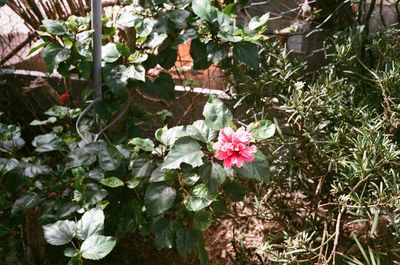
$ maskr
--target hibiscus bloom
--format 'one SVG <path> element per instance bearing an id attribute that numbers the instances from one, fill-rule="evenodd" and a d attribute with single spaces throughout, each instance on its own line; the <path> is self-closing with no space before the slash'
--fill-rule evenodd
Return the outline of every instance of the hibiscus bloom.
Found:
<path id="1" fill-rule="evenodd" d="M 219 133 L 218 142 L 214 143 L 213 147 L 216 151 L 215 159 L 223 160 L 223 164 L 225 168 L 231 168 L 234 164 L 239 168 L 243 167 L 244 162 L 250 162 L 254 160 L 254 152 L 255 154 L 258 148 L 254 145 L 250 145 L 250 143 L 253 139 L 251 133 L 247 132 L 244 127 L 239 128 L 236 132 L 230 127 L 222 128 Z"/>
<path id="2" fill-rule="evenodd" d="M 59 100 L 63 103 L 67 102 L 69 100 L 70 96 L 70 94 L 66 92 L 60 95 L 59 96 Z"/>

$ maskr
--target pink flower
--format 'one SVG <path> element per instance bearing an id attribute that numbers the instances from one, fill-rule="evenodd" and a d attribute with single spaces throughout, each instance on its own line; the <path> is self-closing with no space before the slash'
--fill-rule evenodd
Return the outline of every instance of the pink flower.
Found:
<path id="1" fill-rule="evenodd" d="M 242 167 L 244 162 L 250 162 L 254 160 L 254 154 L 257 150 L 256 146 L 250 144 L 252 137 L 251 133 L 245 131 L 244 127 L 239 128 L 235 133 L 231 127 L 227 127 L 219 131 L 218 142 L 214 143 L 213 147 L 216 151 L 215 159 L 223 160 L 223 164 L 225 168 L 231 168 L 235 163 L 238 168 Z"/>

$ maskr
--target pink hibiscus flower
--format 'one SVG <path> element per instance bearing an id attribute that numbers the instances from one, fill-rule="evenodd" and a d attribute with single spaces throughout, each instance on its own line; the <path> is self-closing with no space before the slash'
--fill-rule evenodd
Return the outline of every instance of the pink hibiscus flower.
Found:
<path id="1" fill-rule="evenodd" d="M 236 132 L 230 127 L 225 128 L 220 130 L 218 140 L 218 142 L 214 143 L 213 147 L 216 151 L 215 159 L 223 160 L 223 164 L 225 168 L 231 168 L 234 164 L 239 168 L 243 167 L 244 162 L 250 162 L 254 160 L 254 152 L 255 154 L 258 148 L 254 145 L 250 145 L 251 140 L 252 142 L 252 137 L 251 133 L 247 132 L 244 127 L 239 128 Z"/>

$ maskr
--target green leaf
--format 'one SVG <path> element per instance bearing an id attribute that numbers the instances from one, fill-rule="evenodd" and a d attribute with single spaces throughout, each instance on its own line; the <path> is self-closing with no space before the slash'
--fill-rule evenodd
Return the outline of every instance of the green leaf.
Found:
<path id="1" fill-rule="evenodd" d="M 232 3 L 228 4 L 225 8 L 224 6 L 223 12 L 224 14 L 229 15 L 233 14 L 236 11 L 237 7 L 237 3 Z"/>
<path id="2" fill-rule="evenodd" d="M 165 181 L 165 171 L 160 168 L 162 167 L 159 167 L 155 169 L 151 174 L 151 176 L 149 180 L 151 182 L 161 182 Z"/>
<path id="3" fill-rule="evenodd" d="M 265 25 L 269 19 L 270 15 L 271 14 L 267 13 L 265 14 L 259 18 L 256 16 L 251 19 L 248 26 L 250 30 L 255 30 Z"/>
<path id="4" fill-rule="evenodd" d="M 185 136 L 187 136 L 187 134 L 186 130 L 184 126 L 177 126 L 170 128 L 164 127 L 157 130 L 155 136 L 158 141 L 167 146 L 170 146 L 174 144 L 176 140 Z"/>
<path id="5" fill-rule="evenodd" d="M 53 35 L 59 36 L 63 35 L 67 32 L 67 28 L 64 22 L 53 20 L 47 19 L 42 21 L 43 25 L 46 29 L 47 32 Z"/>
<path id="6" fill-rule="evenodd" d="M 87 80 L 90 80 L 91 78 L 92 73 L 92 69 L 93 65 L 92 62 L 81 60 L 77 65 L 77 66 L 79 73 L 80 76 Z"/>
<path id="7" fill-rule="evenodd" d="M 219 187 L 223 184 L 226 178 L 226 172 L 224 168 L 219 164 L 217 163 L 211 162 L 205 164 L 199 168 L 199 174 L 201 177 L 203 181 L 208 187 L 209 191 L 213 193 L 217 191 Z"/>
<path id="8" fill-rule="evenodd" d="M 170 248 L 174 246 L 175 235 L 176 231 L 176 221 L 162 218 L 162 219 L 157 220 L 152 226 L 153 232 L 155 236 L 155 242 L 157 249 Z"/>
<path id="9" fill-rule="evenodd" d="M 99 181 L 103 179 L 104 179 L 105 176 L 104 171 L 98 168 L 95 168 L 91 170 L 88 175 L 89 178 Z"/>
<path id="10" fill-rule="evenodd" d="M 253 43 L 247 42 L 241 42 L 239 43 L 235 43 L 233 50 L 233 53 L 236 59 L 237 59 L 243 63 L 247 64 L 247 65 L 256 70 L 258 70 L 259 66 L 260 60 L 258 52 L 257 45 Z"/>
<path id="11" fill-rule="evenodd" d="M 92 150 L 87 147 L 81 147 L 83 148 L 78 148 L 69 153 L 66 159 L 65 169 L 67 170 L 72 168 L 84 166 L 89 166 L 93 164 L 96 160 L 96 154 Z"/>
<path id="12" fill-rule="evenodd" d="M 147 18 L 141 19 L 136 21 L 135 26 L 135 27 L 137 31 L 137 36 L 140 37 L 144 37 L 148 36 L 152 32 L 153 28 L 157 22 L 157 20 L 153 18 L 149 17 L 145 17 Z"/>
<path id="13" fill-rule="evenodd" d="M 150 152 L 154 150 L 154 142 L 149 139 L 145 139 L 137 137 L 132 139 L 127 143 L 135 146 L 135 150 L 137 147 L 137 150 L 142 150 L 148 152 Z"/>
<path id="14" fill-rule="evenodd" d="M 12 208 L 11 213 L 12 216 L 19 212 L 24 210 L 25 209 L 35 207 L 40 201 L 40 197 L 35 193 L 28 193 L 26 194 L 25 194 L 21 197 L 17 199 L 14 203 Z"/>
<path id="15" fill-rule="evenodd" d="M 194 229 L 190 228 L 181 228 L 177 230 L 176 235 L 176 243 L 178 252 L 184 257 L 185 257 L 189 255 L 196 249 L 197 241 L 197 233 Z"/>
<path id="16" fill-rule="evenodd" d="M 73 257 L 73 259 L 72 257 L 68 263 L 68 265 L 83 265 L 83 262 L 81 258 L 79 257 Z M 81 251 L 77 250 L 78 255 L 81 253 L 79 252 Z"/>
<path id="17" fill-rule="evenodd" d="M 175 85 L 173 80 L 170 74 L 164 73 L 160 73 L 158 78 L 153 82 L 149 79 L 147 77 L 145 83 L 140 83 L 139 86 L 140 89 L 147 94 L 154 97 L 163 99 L 168 100 L 174 100 L 175 98 Z"/>
<path id="18" fill-rule="evenodd" d="M 272 137 L 275 133 L 276 127 L 274 123 L 272 121 L 268 120 L 259 120 L 261 121 L 254 122 L 249 125 L 248 130 L 251 131 L 253 137 L 256 141 L 260 141 L 265 140 Z"/>
<path id="19" fill-rule="evenodd" d="M 49 42 L 42 40 L 44 39 L 40 39 L 38 40 L 37 40 L 27 55 L 28 56 L 40 49 L 47 45 L 48 43 L 49 45 Z"/>
<path id="20" fill-rule="evenodd" d="M 100 183 L 104 185 L 112 188 L 116 188 L 119 187 L 124 186 L 124 182 L 119 179 L 120 178 L 114 177 L 109 177 L 111 178 L 107 178 L 100 181 Z"/>
<path id="21" fill-rule="evenodd" d="M 179 139 L 174 143 L 164 161 L 162 165 L 162 169 L 180 169 L 181 163 L 185 163 L 190 165 L 193 167 L 197 167 L 203 164 L 202 158 L 204 154 L 201 150 L 200 144 L 195 140 L 189 137 L 184 137 Z"/>
<path id="22" fill-rule="evenodd" d="M 19 162 L 16 159 L 12 158 L 13 159 L 0 158 L 0 177 L 5 175 L 9 172 L 16 168 L 17 167 Z"/>
<path id="23" fill-rule="evenodd" d="M 64 220 L 60 220 L 55 223 L 46 225 L 43 226 L 44 234 L 44 236 L 47 242 L 52 245 L 59 246 L 69 243 L 76 234 L 76 224 L 74 221 Z"/>
<path id="24" fill-rule="evenodd" d="M 61 119 L 65 117 L 69 114 L 69 108 L 62 106 L 52 106 L 51 108 L 47 110 L 44 114 L 51 117 L 55 117 Z"/>
<path id="25" fill-rule="evenodd" d="M 198 38 L 191 41 L 190 52 L 190 56 L 192 57 L 193 61 L 193 69 L 199 70 L 206 69 L 210 67 L 211 63 L 208 59 L 207 46 L 203 43 L 202 43 Z"/>
<path id="26" fill-rule="evenodd" d="M 18 151 L 20 149 L 25 145 L 25 141 L 21 138 L 21 131 L 19 127 L 17 126 L 11 125 L 2 127 L 2 125 L 0 122 L 0 128 L 2 136 L 0 139 L 0 151 L 6 153 Z"/>
<path id="27" fill-rule="evenodd" d="M 82 254 L 82 257 L 86 259 L 93 260 L 99 260 L 103 258 L 109 254 L 115 246 L 116 242 L 115 238 L 107 236 L 99 235 L 93 235 L 89 237 L 82 243 L 82 244 L 80 249 Z"/>
<path id="28" fill-rule="evenodd" d="M 39 163 L 35 164 L 27 163 L 22 163 L 21 166 L 23 166 L 23 174 L 24 176 L 29 178 L 33 178 L 40 175 L 48 175 L 52 173 L 53 172 L 51 168 L 49 166 L 40 164 Z"/>
<path id="29" fill-rule="evenodd" d="M 98 209 L 91 209 L 83 214 L 83 215 L 76 225 L 76 237 L 81 240 L 85 240 L 89 237 L 93 235 L 98 235 L 102 233 L 104 228 L 104 223 L 105 217 L 103 211 Z"/>
<path id="30" fill-rule="evenodd" d="M 56 64 L 56 57 L 64 48 L 60 45 L 56 43 L 50 43 L 50 44 L 46 46 L 43 50 L 43 56 L 45 63 L 47 69 L 49 73 L 53 73 L 54 69 L 57 68 L 58 64 L 57 62 Z"/>
<path id="31" fill-rule="evenodd" d="M 111 171 L 115 170 L 120 166 L 121 160 L 121 155 L 117 148 L 111 145 L 104 145 L 100 150 L 99 154 L 98 152 L 98 157 L 99 165 L 103 170 L 107 171 Z"/>
<path id="32" fill-rule="evenodd" d="M 131 174 L 134 178 L 138 178 L 149 177 L 156 166 L 154 162 L 146 155 L 144 154 L 137 157 L 133 160 L 131 162 L 129 166 L 130 170 L 131 170 Z"/>
<path id="33" fill-rule="evenodd" d="M 172 187 L 168 186 L 163 183 L 151 183 L 146 190 L 144 201 L 146 209 L 149 215 L 154 216 L 159 215 L 166 211 L 172 206 L 176 196 L 176 190 Z"/>
<path id="34" fill-rule="evenodd" d="M 194 226 L 197 230 L 204 231 L 208 229 L 212 223 L 213 221 L 212 213 L 211 213 L 207 211 L 197 211 L 193 216 L 193 222 Z"/>
<path id="35" fill-rule="evenodd" d="M 199 232 L 198 233 L 197 248 L 197 252 L 200 263 L 200 265 L 207 265 L 211 264 L 209 262 L 208 254 L 205 248 L 205 243 L 204 241 L 203 234 Z"/>
<path id="36" fill-rule="evenodd" d="M 32 126 L 41 126 L 49 124 L 53 124 L 53 123 L 57 122 L 57 118 L 53 117 L 49 117 L 47 120 L 41 121 L 36 119 L 32 121 L 29 125 Z"/>
<path id="37" fill-rule="evenodd" d="M 109 43 L 104 46 L 102 46 L 102 60 L 107 63 L 112 63 L 117 61 L 121 56 L 121 54 L 117 46 L 117 44 L 113 43 Z"/>
<path id="38" fill-rule="evenodd" d="M 64 256 L 69 257 L 75 257 L 79 256 L 80 253 L 79 249 L 71 248 L 67 248 L 65 249 L 64 250 Z"/>
<path id="39" fill-rule="evenodd" d="M 211 141 L 216 137 L 217 131 L 208 128 L 206 125 L 204 120 L 197 120 L 199 121 L 195 121 L 192 125 L 187 125 L 186 130 L 187 135 L 197 140 L 207 143 Z"/>
<path id="40" fill-rule="evenodd" d="M 164 50 L 158 55 L 159 59 L 159 63 L 163 68 L 168 69 L 172 68 L 175 64 L 177 59 L 178 54 L 178 50 L 173 48 L 168 48 Z"/>
<path id="41" fill-rule="evenodd" d="M 143 81 L 141 82 L 145 82 L 145 73 L 146 71 L 144 67 L 140 64 L 134 64 L 130 66 L 129 66 L 126 71 L 126 74 L 129 79 Z"/>
<path id="42" fill-rule="evenodd" d="M 203 209 L 208 206 L 216 199 L 217 195 L 215 194 L 211 194 L 208 189 L 206 185 L 207 184 L 200 184 L 194 187 L 191 195 L 189 196 L 185 205 L 188 210 L 191 211 L 198 211 Z"/>
<path id="43" fill-rule="evenodd" d="M 103 74 L 105 83 L 115 95 L 117 93 L 119 92 L 126 87 L 128 83 L 127 81 L 129 77 L 128 78 L 127 68 L 123 65 L 106 65 L 103 70 Z"/>
<path id="44" fill-rule="evenodd" d="M 243 167 L 241 168 L 235 168 L 235 170 L 239 175 L 240 176 L 245 177 L 250 179 L 254 179 L 266 182 L 270 182 L 269 170 L 269 166 L 266 157 L 259 151 L 255 152 L 255 157 L 253 161 L 249 163 L 244 163 Z"/>
<path id="45" fill-rule="evenodd" d="M 210 4 L 209 0 L 192 0 L 192 8 L 194 13 L 200 18 L 210 23 L 214 22 L 217 18 L 218 9 L 214 7 Z"/>
<path id="46" fill-rule="evenodd" d="M 35 151 L 40 153 L 54 151 L 64 151 L 68 148 L 65 142 L 62 141 L 57 135 L 53 133 L 48 133 L 50 134 L 41 135 L 37 136 L 33 139 L 32 144 L 35 148 Z"/>
<path id="47" fill-rule="evenodd" d="M 232 121 L 233 117 L 231 112 L 230 111 L 224 104 L 220 99 L 213 95 L 211 95 L 208 100 L 205 106 L 203 111 L 203 115 L 205 118 L 205 123 L 210 129 L 219 130 L 227 126 L 230 121 Z"/>
<path id="48" fill-rule="evenodd" d="M 209 41 L 211 42 L 208 42 L 206 47 L 207 49 L 207 59 L 208 61 L 214 63 L 212 64 L 217 64 L 221 62 L 223 59 L 227 58 L 229 50 L 229 46 L 226 44 L 219 44 L 214 41 Z"/>

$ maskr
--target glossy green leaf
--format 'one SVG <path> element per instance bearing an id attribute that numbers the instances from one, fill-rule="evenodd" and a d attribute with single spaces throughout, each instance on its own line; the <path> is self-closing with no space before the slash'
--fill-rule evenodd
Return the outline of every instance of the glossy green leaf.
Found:
<path id="1" fill-rule="evenodd" d="M 98 157 L 99 165 L 103 170 L 107 171 L 111 171 L 115 170 L 120 166 L 121 160 L 121 155 L 117 148 L 111 145 L 103 145 L 98 154 Z"/>
<path id="2" fill-rule="evenodd" d="M 165 181 L 165 171 L 160 168 L 162 167 L 159 167 L 155 169 L 151 174 L 151 176 L 149 180 L 151 182 L 161 182 Z"/>
<path id="3" fill-rule="evenodd" d="M 76 234 L 76 224 L 74 221 L 64 220 L 60 220 L 55 223 L 46 225 L 43 226 L 44 236 L 47 242 L 52 245 L 58 246 L 63 245 L 69 243 Z"/>
<path id="4" fill-rule="evenodd" d="M 189 255 L 196 249 L 197 241 L 197 233 L 194 229 L 190 228 L 181 228 L 176 231 L 176 244 L 178 252 L 184 257 L 188 256 Z"/>
<path id="5" fill-rule="evenodd" d="M 224 7 L 223 12 L 224 14 L 229 15 L 233 14 L 236 11 L 237 7 L 238 4 L 236 3 L 232 3 L 228 4 L 228 5 Z"/>
<path id="6" fill-rule="evenodd" d="M 53 171 L 49 166 L 38 163 L 34 164 L 30 163 L 23 163 L 22 162 L 21 167 L 23 166 L 23 174 L 24 176 L 29 178 L 33 178 L 40 175 L 48 175 L 52 173 L 53 173 Z"/>
<path id="7" fill-rule="evenodd" d="M 48 33 L 58 36 L 63 35 L 67 32 L 67 28 L 64 22 L 55 20 L 45 19 L 42 23 Z"/>
<path id="8" fill-rule="evenodd" d="M 100 235 L 93 235 L 89 237 L 82 243 L 82 244 L 80 249 L 82 254 L 82 257 L 86 259 L 93 260 L 99 260 L 103 258 L 109 254 L 112 250 L 114 247 L 116 243 L 116 239 L 112 237 Z"/>
<path id="9" fill-rule="evenodd" d="M 149 215 L 154 216 L 161 214 L 167 210 L 173 205 L 176 195 L 176 190 L 172 187 L 168 186 L 163 183 L 151 183 L 146 190 L 144 201 L 146 209 Z"/>
<path id="10" fill-rule="evenodd" d="M 62 106 L 52 106 L 51 108 L 47 110 L 44 114 L 48 116 L 53 117 L 59 118 L 61 119 L 65 117 L 69 114 L 69 108 Z"/>
<path id="11" fill-rule="evenodd" d="M 45 63 L 47 69 L 49 73 L 53 73 L 54 69 L 58 66 L 58 63 L 56 63 L 56 58 L 57 54 L 61 52 L 64 48 L 60 45 L 56 43 L 50 43 L 50 44 L 46 46 L 43 50 L 43 56 Z"/>
<path id="12" fill-rule="evenodd" d="M 44 39 L 40 39 L 36 41 L 33 45 L 31 49 L 27 55 L 28 56 L 37 51 L 45 46 L 49 44 L 49 42 L 42 40 Z"/>
<path id="13" fill-rule="evenodd" d="M 32 121 L 29 125 L 32 126 L 41 126 L 49 124 L 53 124 L 53 123 L 57 122 L 57 118 L 53 117 L 50 117 L 46 120 L 41 121 L 36 119 Z"/>
<path id="14" fill-rule="evenodd" d="M 127 68 L 126 73 L 127 77 L 132 80 L 136 80 L 140 81 L 145 82 L 145 73 L 146 71 L 144 67 L 140 64 L 134 64 L 132 65 L 131 65 Z"/>
<path id="15" fill-rule="evenodd" d="M 76 225 L 76 237 L 81 240 L 84 240 L 93 235 L 98 235 L 102 233 L 104 228 L 104 223 L 105 217 L 103 211 L 98 209 L 91 209 L 83 214 L 83 215 Z"/>
<path id="16" fill-rule="evenodd" d="M 197 120 L 199 121 L 195 121 L 192 125 L 188 125 L 186 128 L 186 134 L 191 137 L 202 142 L 207 143 L 211 141 L 216 137 L 217 133 L 217 131 L 208 128 L 206 125 L 204 120 Z"/>
<path id="17" fill-rule="evenodd" d="M 35 151 L 40 153 L 54 151 L 66 151 L 68 148 L 66 144 L 57 135 L 53 133 L 48 133 L 50 134 L 41 135 L 37 136 L 33 139 L 32 144 L 35 148 Z"/>
<path id="18" fill-rule="evenodd" d="M 123 65 L 106 65 L 103 70 L 103 74 L 105 83 L 110 89 L 113 93 L 117 93 L 124 89 L 127 85 L 128 83 L 128 79 L 127 68 Z"/>
<path id="19" fill-rule="evenodd" d="M 18 165 L 19 161 L 13 158 L 9 159 L 4 158 L 0 158 L 0 177 L 5 175 L 9 172 L 16 168 Z"/>
<path id="20" fill-rule="evenodd" d="M 79 256 L 80 253 L 79 249 L 71 248 L 67 248 L 65 249 L 64 250 L 64 256 L 69 257 L 75 257 Z"/>
<path id="21" fill-rule="evenodd" d="M 156 164 L 146 155 L 144 154 L 137 157 L 131 161 L 130 166 L 131 174 L 134 178 L 138 178 L 149 177 L 153 171 L 156 167 Z"/>
<path id="22" fill-rule="evenodd" d="M 186 208 L 190 211 L 198 211 L 203 209 L 209 206 L 216 198 L 216 194 L 214 194 L 210 193 L 206 185 L 207 184 L 200 184 L 196 186 L 195 187 L 188 198 L 186 204 L 185 203 Z"/>
<path id="23" fill-rule="evenodd" d="M 206 69 L 210 67 L 211 63 L 208 59 L 207 46 L 198 39 L 193 39 L 191 42 L 190 50 L 190 54 L 193 60 L 193 69 L 199 70 Z"/>
<path id="24" fill-rule="evenodd" d="M 213 218 L 211 212 L 205 211 L 197 211 L 193 216 L 193 222 L 194 226 L 197 230 L 204 231 L 208 229 L 212 223 L 213 222 Z"/>
<path id="25" fill-rule="evenodd" d="M 260 17 L 260 18 L 256 16 L 251 19 L 248 26 L 250 30 L 254 30 L 259 28 L 265 25 L 269 19 L 270 15 L 271 14 L 267 13 Z"/>
<path id="26" fill-rule="evenodd" d="M 201 150 L 200 144 L 195 140 L 189 137 L 184 137 L 179 139 L 174 143 L 164 161 L 162 165 L 162 169 L 180 169 L 181 163 L 185 163 L 190 165 L 193 167 L 197 167 L 203 164 L 202 157 L 203 159 L 204 154 Z"/>
<path id="27" fill-rule="evenodd" d="M 148 152 L 150 152 L 154 150 L 154 145 L 153 141 L 149 139 L 145 139 L 137 137 L 132 139 L 127 143 L 135 146 L 135 150 L 137 147 L 137 150 L 142 150 Z"/>
<path id="28" fill-rule="evenodd" d="M 272 137 L 275 133 L 276 127 L 274 123 L 272 121 L 268 120 L 259 120 L 261 121 L 254 122 L 249 125 L 248 130 L 251 131 L 253 137 L 256 141 L 260 141 L 265 140 Z"/>
<path id="29" fill-rule="evenodd" d="M 177 126 L 170 128 L 164 127 L 157 130 L 155 136 L 158 141 L 167 146 L 170 146 L 174 144 L 176 140 L 185 136 L 187 136 L 187 134 L 186 130 L 184 126 Z"/>
<path id="30" fill-rule="evenodd" d="M 230 121 L 232 121 L 233 117 L 231 112 L 217 96 L 211 95 L 208 100 L 205 106 L 203 111 L 203 115 L 205 118 L 205 124 L 211 129 L 215 130 L 219 130 L 227 126 Z"/>
<path id="31" fill-rule="evenodd" d="M 124 182 L 119 179 L 120 178 L 115 177 L 111 177 L 109 178 L 103 179 L 99 182 L 104 185 L 112 188 L 116 188 L 119 187 L 124 186 Z"/>
<path id="32" fill-rule="evenodd" d="M 270 181 L 269 171 L 269 167 L 268 162 L 265 156 L 259 151 L 258 150 L 255 154 L 255 158 L 252 162 L 248 163 L 244 163 L 242 168 L 235 168 L 235 170 L 238 174 L 239 176 L 244 177 L 251 179 L 254 179 L 266 182 Z"/>
<path id="33" fill-rule="evenodd" d="M 157 79 L 153 81 L 147 78 L 145 82 L 139 84 L 139 88 L 144 92 L 149 95 L 158 98 L 168 100 L 174 100 L 175 98 L 175 85 L 173 80 L 170 74 L 166 73 L 160 73 Z"/>
<path id="34" fill-rule="evenodd" d="M 207 185 L 210 192 L 217 192 L 219 187 L 223 184 L 226 178 L 226 172 L 224 168 L 219 164 L 214 162 L 210 162 L 205 164 L 199 168 L 199 174 L 201 177 L 204 183 Z"/>
<path id="35" fill-rule="evenodd" d="M 192 9 L 195 14 L 200 18 L 210 23 L 214 22 L 216 20 L 218 9 L 212 6 L 211 5 L 209 0 L 192 0 Z"/>
<path id="36" fill-rule="evenodd" d="M 247 42 L 241 42 L 239 43 L 235 43 L 233 50 L 234 57 L 241 62 L 246 64 L 252 68 L 258 71 L 260 60 L 258 52 L 257 45 L 253 43 Z"/>
<path id="37" fill-rule="evenodd" d="M 38 194 L 36 193 L 26 193 L 21 197 L 17 199 L 14 203 L 11 211 L 11 215 L 15 215 L 15 214 L 24 210 L 25 209 L 35 207 L 40 202 L 40 198 Z"/>
<path id="38" fill-rule="evenodd" d="M 171 248 L 175 245 L 174 244 L 176 229 L 176 221 L 165 219 L 163 218 L 158 220 L 152 225 L 153 232 L 155 236 L 155 242 L 156 246 L 159 250 L 165 248 Z"/>
<path id="39" fill-rule="evenodd" d="M 117 61 L 121 56 L 121 54 L 118 48 L 117 49 L 117 44 L 113 43 L 107 43 L 106 45 L 102 47 L 102 60 L 107 63 L 112 63 Z"/>
<path id="40" fill-rule="evenodd" d="M 77 167 L 85 166 L 89 166 L 93 164 L 96 160 L 96 153 L 93 153 L 90 149 L 86 147 L 81 147 L 83 148 L 78 148 L 74 150 L 67 155 L 65 167 L 66 170 Z"/>

